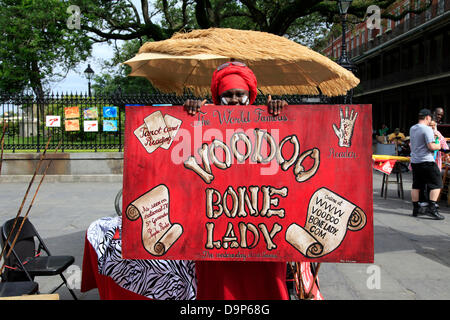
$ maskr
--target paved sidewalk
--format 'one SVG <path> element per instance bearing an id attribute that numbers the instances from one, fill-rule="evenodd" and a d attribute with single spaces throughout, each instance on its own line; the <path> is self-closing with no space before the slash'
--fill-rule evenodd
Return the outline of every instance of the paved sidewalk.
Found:
<path id="1" fill-rule="evenodd" d="M 417 218 L 411 217 L 412 207 L 410 200 L 411 173 L 403 173 L 405 194 L 405 200 L 398 198 L 395 186 L 390 184 L 387 199 L 380 198 L 381 174 L 374 171 L 373 195 L 374 203 L 374 220 L 375 264 L 354 264 L 322 263 L 319 274 L 322 294 L 326 300 L 413 299 L 450 299 L 450 209 L 443 200 L 440 204 L 442 213 L 446 219 L 442 221 L 435 221 L 425 217 Z M 102 217 L 115 215 L 114 200 L 116 194 L 122 186 L 119 177 L 109 177 L 105 183 L 97 177 L 76 178 L 76 182 L 72 182 L 66 177 L 62 179 L 50 177 L 43 183 L 32 209 L 29 217 L 48 244 L 53 254 L 69 254 L 75 256 L 75 265 L 81 269 L 83 256 L 85 232 L 92 221 Z M 30 180 L 23 177 L 19 182 L 0 181 L 0 222 L 15 217 Z M 51 279 L 38 277 L 41 293 L 49 292 L 58 282 L 58 278 Z M 80 299 L 99 299 L 97 289 L 82 294 L 76 290 Z M 24 215 L 32 198 L 39 179 L 37 178 L 22 212 Z M 62 300 L 72 300 L 68 292 L 64 286 L 58 292 Z M 66 276 L 73 282 L 77 277 L 76 270 Z"/>
<path id="2" fill-rule="evenodd" d="M 390 185 L 387 199 L 380 197 L 381 174 L 374 170 L 374 190 L 373 194 L 374 206 L 374 240 L 375 260 L 373 265 L 365 264 L 322 264 L 319 275 L 323 294 L 326 299 L 349 299 L 353 300 L 368 299 L 410 299 L 429 300 L 450 299 L 450 209 L 444 200 L 440 202 L 440 211 L 446 220 L 436 221 L 426 217 L 415 218 L 411 216 L 412 208 L 410 193 L 412 180 L 412 176 L 410 172 L 403 174 L 405 196 L 404 200 L 397 198 L 396 185 Z M 378 271 L 380 276 L 378 288 L 375 276 Z"/>
<path id="3" fill-rule="evenodd" d="M 65 275 L 69 282 L 78 279 L 81 272 L 84 248 L 85 234 L 87 229 L 92 222 L 102 217 L 116 215 L 114 201 L 117 192 L 122 188 L 122 184 L 117 177 L 109 177 L 106 182 L 98 182 L 98 177 L 77 177 L 75 182 L 57 182 L 61 181 L 70 181 L 68 177 L 58 178 L 49 176 L 45 178 L 40 188 L 35 201 L 28 217 L 43 238 L 52 254 L 71 255 L 75 257 L 74 265 L 78 267 Z M 0 182 L 0 219 L 1 223 L 16 216 L 24 197 L 26 191 L 29 185 L 30 178 L 23 177 L 16 180 L 23 181 L 18 183 Z M 54 277 L 36 277 L 41 293 L 47 293 L 53 290 L 60 282 L 60 276 Z M 21 216 L 25 215 L 41 178 L 37 177 L 30 191 L 22 211 Z M 99 299 L 97 290 L 92 290 L 86 293 L 74 290 L 80 299 Z M 63 300 L 71 300 L 72 298 L 67 289 L 63 286 L 57 292 Z"/>

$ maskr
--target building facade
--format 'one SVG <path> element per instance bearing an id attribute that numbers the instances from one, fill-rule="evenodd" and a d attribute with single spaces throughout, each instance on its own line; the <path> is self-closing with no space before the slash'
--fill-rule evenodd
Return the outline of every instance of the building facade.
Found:
<path id="1" fill-rule="evenodd" d="M 391 130 L 398 127 L 407 134 L 410 126 L 417 122 L 417 114 L 420 109 L 426 107 L 432 109 L 442 106 L 445 110 L 444 123 L 450 122 L 450 116 L 447 110 L 450 100 L 450 0 L 433 0 L 431 6 L 425 11 L 419 14 L 409 13 L 402 20 L 396 21 L 382 19 L 379 29 L 369 29 L 366 22 L 359 24 L 346 33 L 347 49 L 348 56 L 357 68 L 356 75 L 361 81 L 360 85 L 354 90 L 353 103 L 372 104 L 373 112 L 373 125 L 374 129 L 380 128 L 384 122 Z M 398 15 L 408 8 L 415 9 L 423 5 L 426 0 L 402 0 L 387 9 L 389 13 Z M 337 60 L 341 53 L 342 37 L 329 40 L 328 45 L 323 51 L 324 55 Z M 445 135 L 450 138 L 450 130 Z"/>

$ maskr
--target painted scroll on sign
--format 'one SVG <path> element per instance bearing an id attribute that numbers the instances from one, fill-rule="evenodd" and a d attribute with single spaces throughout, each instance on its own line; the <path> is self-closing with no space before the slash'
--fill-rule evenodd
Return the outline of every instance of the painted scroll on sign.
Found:
<path id="1" fill-rule="evenodd" d="M 131 203 L 126 210 L 126 217 L 130 220 L 142 219 L 142 240 L 145 248 L 151 255 L 158 256 L 164 255 L 176 240 L 180 237 L 183 232 L 182 226 L 178 224 L 171 224 L 169 217 L 169 207 L 170 203 L 169 194 L 167 187 L 163 185 L 159 185 L 146 193 Z"/>
<path id="2" fill-rule="evenodd" d="M 360 208 L 333 192 L 325 188 L 321 188 L 315 192 L 309 202 L 305 227 L 301 227 L 295 223 L 289 226 L 286 232 L 286 241 L 292 245 L 304 255 L 309 258 L 315 258 L 323 256 L 335 250 L 341 243 L 344 240 L 347 230 L 357 231 L 363 228 L 366 223 L 366 215 Z"/>

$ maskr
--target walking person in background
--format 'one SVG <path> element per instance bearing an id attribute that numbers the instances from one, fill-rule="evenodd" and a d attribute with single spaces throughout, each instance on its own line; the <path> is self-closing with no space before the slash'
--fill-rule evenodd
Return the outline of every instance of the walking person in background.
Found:
<path id="1" fill-rule="evenodd" d="M 411 154 L 411 163 L 413 179 L 411 194 L 413 205 L 413 216 L 416 217 L 422 214 L 425 214 L 436 220 L 441 220 L 445 218 L 439 214 L 438 209 L 437 201 L 442 185 L 442 181 L 440 171 L 434 159 L 433 151 L 441 149 L 440 144 L 435 143 L 435 139 L 433 131 L 430 126 L 432 118 L 432 112 L 428 109 L 423 109 L 419 111 L 418 119 L 418 123 L 410 128 Z M 429 194 L 428 207 L 419 207 L 419 196 L 420 190 L 425 188 L 427 185 Z"/>

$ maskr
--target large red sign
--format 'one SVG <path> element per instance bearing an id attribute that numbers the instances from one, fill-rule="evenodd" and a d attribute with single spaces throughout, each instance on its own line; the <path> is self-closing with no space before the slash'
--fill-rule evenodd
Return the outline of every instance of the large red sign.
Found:
<path id="1" fill-rule="evenodd" d="M 371 105 L 289 105 L 278 117 L 268 114 L 266 106 L 205 106 L 196 116 L 189 116 L 182 107 L 156 107 L 126 106 L 126 114 L 123 193 L 122 244 L 123 258 L 136 259 L 284 261 L 373 262 L 372 141 Z"/>

